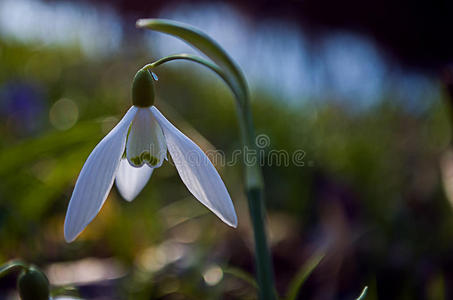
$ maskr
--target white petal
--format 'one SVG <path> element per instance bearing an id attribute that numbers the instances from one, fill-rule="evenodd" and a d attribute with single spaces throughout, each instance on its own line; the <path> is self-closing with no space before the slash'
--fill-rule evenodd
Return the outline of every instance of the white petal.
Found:
<path id="1" fill-rule="evenodd" d="M 126 147 L 126 155 L 129 162 L 132 166 L 139 167 L 146 163 L 152 168 L 156 168 L 161 166 L 166 156 L 167 148 L 164 136 L 161 128 L 153 115 L 148 108 L 139 108 L 135 117 L 134 117 L 128 137 Z"/>
<path id="2" fill-rule="evenodd" d="M 80 173 L 75 186 L 68 208 L 65 221 L 64 232 L 65 238 L 67 242 L 73 241 L 77 236 L 91 221 L 99 212 L 107 197 L 112 186 L 119 163 L 124 151 L 128 129 L 137 110 L 137 107 L 132 107 L 115 127 L 98 144 L 91 153 L 85 163 Z"/>
<path id="3" fill-rule="evenodd" d="M 124 199 L 128 201 L 132 201 L 141 191 L 144 187 L 148 181 L 153 171 L 153 168 L 151 168 L 147 165 L 143 165 L 142 167 L 132 167 L 126 159 L 121 159 L 121 160 L 116 176 L 116 185 L 120 193 Z"/>
<path id="4" fill-rule="evenodd" d="M 182 180 L 190 191 L 198 200 L 212 211 L 224 222 L 233 227 L 237 227 L 237 218 L 232 201 L 222 180 L 215 168 L 201 149 L 192 141 L 182 133 L 163 116 L 157 108 L 151 107 L 150 109 L 162 127 L 167 144 L 168 149 Z"/>

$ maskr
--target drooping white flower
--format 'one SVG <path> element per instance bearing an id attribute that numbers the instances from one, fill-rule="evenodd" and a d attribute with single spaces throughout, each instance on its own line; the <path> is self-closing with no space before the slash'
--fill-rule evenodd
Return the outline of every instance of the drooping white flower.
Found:
<path id="1" fill-rule="evenodd" d="M 151 76 L 147 70 L 140 70 L 134 79 L 133 92 L 133 100 L 135 105 L 131 107 L 121 120 L 100 142 L 94 149 L 86 161 L 78 177 L 68 208 L 65 221 L 64 234 L 67 242 L 73 241 L 93 219 L 101 209 L 115 180 L 121 194 L 126 200 L 131 201 L 136 197 L 146 184 L 154 170 L 162 165 L 166 158 L 167 148 L 173 160 L 180 177 L 193 196 L 218 216 L 222 221 L 233 227 L 237 227 L 237 217 L 229 194 L 220 176 L 208 158 L 198 146 L 169 122 L 153 104 L 152 86 L 148 86 L 152 80 Z M 152 97 L 151 101 L 144 101 L 136 100 L 145 97 Z"/>

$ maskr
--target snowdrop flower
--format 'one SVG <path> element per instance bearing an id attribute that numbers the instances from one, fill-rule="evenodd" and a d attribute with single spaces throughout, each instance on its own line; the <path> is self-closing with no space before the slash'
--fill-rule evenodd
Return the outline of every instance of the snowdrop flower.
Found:
<path id="1" fill-rule="evenodd" d="M 105 201 L 115 180 L 121 194 L 126 200 L 131 201 L 136 197 L 146 184 L 154 170 L 161 166 L 166 158 L 167 148 L 171 156 L 181 179 L 193 196 L 208 208 L 227 224 L 233 227 L 237 227 L 237 219 L 233 204 L 224 183 L 215 168 L 200 148 L 165 118 L 157 108 L 153 106 L 154 98 L 153 78 L 148 70 L 142 69 L 136 73 L 133 83 L 132 90 L 133 105 L 127 112 L 121 120 L 97 145 L 87 159 L 78 177 L 67 211 L 64 228 L 64 234 L 67 242 L 72 242 L 99 212 Z"/>

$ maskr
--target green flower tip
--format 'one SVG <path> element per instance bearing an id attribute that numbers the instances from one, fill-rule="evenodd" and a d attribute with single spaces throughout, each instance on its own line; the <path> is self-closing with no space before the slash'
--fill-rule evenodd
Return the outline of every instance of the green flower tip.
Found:
<path id="1" fill-rule="evenodd" d="M 23 269 L 17 280 L 17 287 L 19 291 L 20 297 L 23 300 L 48 300 L 50 296 L 49 282 L 45 274 L 35 267 L 31 265 L 31 267 Z"/>
<path id="2" fill-rule="evenodd" d="M 150 156 L 148 160 L 149 164 L 152 166 L 156 166 L 158 164 L 159 160 L 154 156 Z"/>
<path id="3" fill-rule="evenodd" d="M 140 166 L 142 162 L 141 158 L 139 157 L 133 157 L 130 159 L 132 163 L 136 166 Z"/>
<path id="4" fill-rule="evenodd" d="M 140 69 L 136 74 L 133 80 L 132 89 L 132 101 L 134 106 L 141 107 L 151 107 L 154 103 L 154 80 L 151 74 L 148 70 L 144 69 Z"/>
<path id="5" fill-rule="evenodd" d="M 143 152 L 139 155 L 141 156 L 133 157 L 130 159 L 132 163 L 136 166 L 141 166 L 143 162 L 147 162 L 150 166 L 155 166 L 157 165 L 159 161 L 157 157 L 151 155 L 150 152 L 146 151 Z"/>

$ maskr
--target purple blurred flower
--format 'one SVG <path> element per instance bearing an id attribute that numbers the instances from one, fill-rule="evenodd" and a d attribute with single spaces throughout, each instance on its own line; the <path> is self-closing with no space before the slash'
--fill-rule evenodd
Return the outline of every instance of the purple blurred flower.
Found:
<path id="1" fill-rule="evenodd" d="M 10 81 L 0 86 L 0 115 L 3 120 L 6 120 L 6 125 L 11 132 L 12 130 L 14 134 L 23 135 L 28 135 L 33 133 L 40 129 L 44 123 L 44 116 L 47 106 L 43 98 L 43 94 L 40 88 L 34 83 L 23 81 Z"/>

